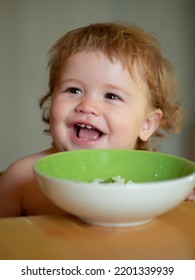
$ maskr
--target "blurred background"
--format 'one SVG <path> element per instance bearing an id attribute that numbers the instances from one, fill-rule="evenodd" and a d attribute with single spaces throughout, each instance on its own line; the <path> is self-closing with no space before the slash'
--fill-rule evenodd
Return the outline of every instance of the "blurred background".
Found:
<path id="1" fill-rule="evenodd" d="M 176 136 L 171 136 L 164 141 L 160 151 L 188 158 L 195 161 L 195 60 L 195 0 L 68 0 L 0 0 L 0 118 L 0 170 L 4 170 L 9 164 L 19 158 L 49 147 L 51 143 L 51 138 L 43 133 L 45 126 L 41 120 L 41 112 L 38 105 L 38 100 L 47 90 L 48 73 L 46 68 L 47 64 L 47 52 L 56 40 L 68 30 L 96 22 L 114 21 L 137 24 L 157 37 L 162 47 L 163 53 L 172 63 L 176 69 L 180 83 L 182 100 L 185 112 L 185 120 L 182 132 Z"/>

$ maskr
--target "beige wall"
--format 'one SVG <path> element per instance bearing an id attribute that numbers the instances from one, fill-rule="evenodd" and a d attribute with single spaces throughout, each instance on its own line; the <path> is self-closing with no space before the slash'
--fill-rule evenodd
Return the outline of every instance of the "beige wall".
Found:
<path id="1" fill-rule="evenodd" d="M 13 161 L 20 157 L 46 148 L 50 145 L 51 139 L 42 133 L 44 126 L 41 121 L 41 113 L 38 106 L 38 99 L 47 89 L 46 54 L 51 45 L 67 30 L 94 22 L 109 21 L 113 20 L 137 24 L 156 35 L 160 41 L 164 52 L 176 67 L 181 85 L 183 102 L 186 112 L 186 118 L 184 130 L 180 135 L 164 142 L 162 151 L 190 158 L 192 159 L 192 153 L 195 149 L 195 116 L 194 112 L 195 96 L 195 55 L 194 20 L 195 8 L 193 0 L 81 0 L 0 0 L 0 62 L 0 135 L 0 170 L 4 169 Z"/>

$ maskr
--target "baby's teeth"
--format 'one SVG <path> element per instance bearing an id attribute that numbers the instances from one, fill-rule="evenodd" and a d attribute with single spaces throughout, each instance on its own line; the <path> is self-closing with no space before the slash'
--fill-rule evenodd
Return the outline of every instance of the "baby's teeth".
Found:
<path id="1" fill-rule="evenodd" d="M 85 128 L 85 127 L 89 129 L 92 129 L 92 126 L 83 124 L 79 124 L 77 125 L 83 128 Z"/>
<path id="2" fill-rule="evenodd" d="M 83 124 L 79 124 L 79 126 L 84 128 L 86 126 Z"/>

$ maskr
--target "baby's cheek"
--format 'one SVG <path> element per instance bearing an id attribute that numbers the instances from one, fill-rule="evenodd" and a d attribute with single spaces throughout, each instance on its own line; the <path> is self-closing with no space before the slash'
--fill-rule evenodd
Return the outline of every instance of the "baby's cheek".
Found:
<path id="1" fill-rule="evenodd" d="M 52 107 L 50 113 L 50 121 L 55 123 L 58 122 L 63 119 L 63 111 L 60 107 L 59 105 L 58 107 L 56 106 L 54 107 Z"/>

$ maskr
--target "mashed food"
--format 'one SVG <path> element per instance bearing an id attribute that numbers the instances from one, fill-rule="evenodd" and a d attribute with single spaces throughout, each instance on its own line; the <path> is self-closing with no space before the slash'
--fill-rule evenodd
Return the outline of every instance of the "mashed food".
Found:
<path id="1" fill-rule="evenodd" d="M 130 181 L 125 182 L 125 179 L 120 176 L 114 176 L 106 180 L 104 180 L 100 178 L 97 178 L 91 182 L 94 183 L 111 183 L 124 184 L 124 185 L 128 184 L 132 184 L 132 181 L 128 180 Z"/>

